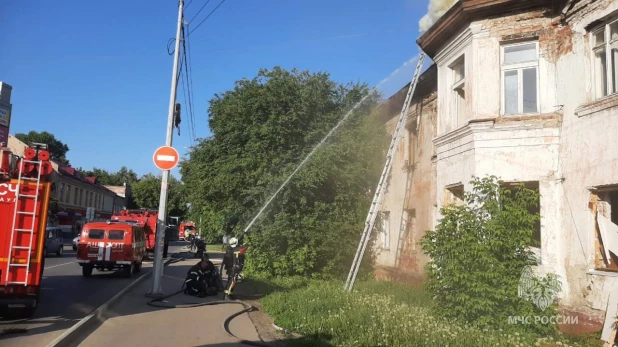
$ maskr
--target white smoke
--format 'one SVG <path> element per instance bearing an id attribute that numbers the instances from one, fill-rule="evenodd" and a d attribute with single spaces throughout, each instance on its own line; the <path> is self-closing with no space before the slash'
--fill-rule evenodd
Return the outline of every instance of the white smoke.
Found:
<path id="1" fill-rule="evenodd" d="M 440 18 L 459 0 L 430 0 L 427 13 L 419 22 L 419 29 L 421 34 L 427 31 Z"/>

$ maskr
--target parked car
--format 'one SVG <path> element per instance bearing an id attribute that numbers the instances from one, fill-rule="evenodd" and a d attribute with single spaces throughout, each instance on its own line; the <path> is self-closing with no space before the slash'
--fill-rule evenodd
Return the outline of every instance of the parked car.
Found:
<path id="1" fill-rule="evenodd" d="M 77 246 L 79 242 L 80 236 L 78 236 L 74 238 L 72 242 L 72 249 L 75 251 L 77 251 Z"/>
<path id="2" fill-rule="evenodd" d="M 56 227 L 46 227 L 46 237 L 44 249 L 44 255 L 46 256 L 50 254 L 50 253 L 54 253 L 58 256 L 62 256 L 64 247 L 63 243 L 63 239 L 62 230 Z"/>

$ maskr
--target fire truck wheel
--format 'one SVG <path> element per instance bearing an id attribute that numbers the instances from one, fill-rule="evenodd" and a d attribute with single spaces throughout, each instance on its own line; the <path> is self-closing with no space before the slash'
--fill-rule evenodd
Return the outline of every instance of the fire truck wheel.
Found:
<path id="1" fill-rule="evenodd" d="M 83 265 L 82 267 L 82 271 L 83 277 L 90 277 L 92 274 L 93 270 L 93 266 L 91 265 Z"/>
<path id="2" fill-rule="evenodd" d="M 132 277 L 132 276 L 135 272 L 135 264 L 133 263 L 130 265 L 124 265 L 123 270 L 125 277 Z"/>

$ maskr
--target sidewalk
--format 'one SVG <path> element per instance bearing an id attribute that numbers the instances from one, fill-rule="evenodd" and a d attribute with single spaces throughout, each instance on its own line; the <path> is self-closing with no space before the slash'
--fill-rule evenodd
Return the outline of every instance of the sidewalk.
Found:
<path id="1" fill-rule="evenodd" d="M 151 276 L 125 295 L 108 310 L 106 321 L 84 341 L 79 345 L 85 347 L 106 346 L 172 346 L 176 347 L 193 346 L 244 346 L 225 332 L 222 326 L 225 318 L 243 309 L 241 305 L 233 304 L 216 305 L 191 308 L 183 308 L 165 309 L 148 306 L 147 301 L 152 300 L 144 295 L 151 290 L 152 283 Z M 180 290 L 188 269 L 198 261 L 194 259 L 170 264 L 165 267 L 162 288 L 164 293 L 171 293 Z M 259 336 L 249 316 L 245 313 L 233 319 L 230 324 L 230 331 L 244 340 L 260 342 Z M 185 295 L 181 293 L 166 300 L 171 304 L 181 304 L 222 300 L 222 294 L 216 297 L 198 298 Z M 216 259 L 212 259 L 216 265 L 221 263 Z"/>

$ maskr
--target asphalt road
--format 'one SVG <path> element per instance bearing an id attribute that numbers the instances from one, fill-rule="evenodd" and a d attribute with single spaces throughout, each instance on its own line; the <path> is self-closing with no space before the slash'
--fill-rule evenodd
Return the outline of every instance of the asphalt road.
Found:
<path id="1" fill-rule="evenodd" d="M 31 319 L 23 320 L 0 320 L 0 346 L 43 346 L 52 341 L 64 331 L 73 325 L 110 299 L 138 277 L 136 274 L 133 278 L 123 278 L 118 272 L 102 271 L 95 270 L 90 278 L 84 278 L 80 267 L 76 261 L 76 255 L 70 246 L 65 246 L 65 251 L 62 257 L 51 255 L 46 258 L 41 290 L 41 296 L 37 310 Z M 168 250 L 170 254 L 186 250 L 184 242 L 172 242 Z M 151 271 L 152 262 L 143 262 L 142 274 Z"/>

